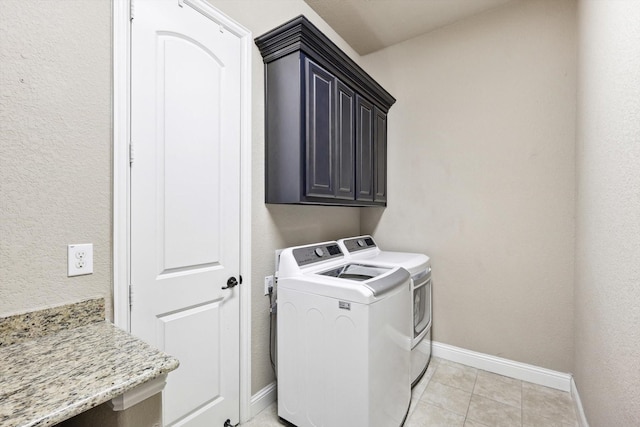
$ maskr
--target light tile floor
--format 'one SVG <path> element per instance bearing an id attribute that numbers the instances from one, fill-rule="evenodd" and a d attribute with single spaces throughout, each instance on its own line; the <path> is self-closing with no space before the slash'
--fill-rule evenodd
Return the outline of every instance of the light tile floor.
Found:
<path id="1" fill-rule="evenodd" d="M 432 358 L 430 365 L 421 381 L 414 387 L 406 427 L 578 427 L 571 397 L 569 393 L 498 375 L 441 359 Z M 277 416 L 277 405 L 275 402 L 242 427 L 278 427 L 284 425 Z"/>

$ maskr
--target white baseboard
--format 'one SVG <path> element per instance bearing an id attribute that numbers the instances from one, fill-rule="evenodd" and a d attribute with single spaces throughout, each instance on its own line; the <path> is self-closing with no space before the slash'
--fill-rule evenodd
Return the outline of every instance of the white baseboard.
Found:
<path id="1" fill-rule="evenodd" d="M 581 400 L 578 391 L 577 387 L 573 378 L 571 380 L 571 394 L 578 423 L 579 427 L 589 427 Z"/>
<path id="2" fill-rule="evenodd" d="M 571 392 L 571 387 L 572 375 L 506 359 L 482 353 L 476 352 L 437 342 L 432 342 L 432 356 L 448 360 L 508 377 L 518 379 L 567 392 Z"/>
<path id="3" fill-rule="evenodd" d="M 265 409 L 274 402 L 276 401 L 277 397 L 277 385 L 276 381 L 273 381 L 255 394 L 251 397 L 250 406 L 250 417 L 252 418 Z"/>

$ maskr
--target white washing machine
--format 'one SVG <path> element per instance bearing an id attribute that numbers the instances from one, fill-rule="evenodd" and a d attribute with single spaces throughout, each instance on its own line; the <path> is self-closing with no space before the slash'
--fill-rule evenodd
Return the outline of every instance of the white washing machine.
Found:
<path id="1" fill-rule="evenodd" d="M 277 276 L 277 330 L 278 416 L 299 427 L 352 427 L 356 426 L 383 427 L 401 426 L 406 418 L 411 396 L 409 372 L 411 347 L 410 320 L 406 314 L 410 309 L 410 275 L 402 268 L 364 265 L 348 261 L 336 241 L 290 248 L 281 251 Z"/>
<path id="2" fill-rule="evenodd" d="M 411 373 L 411 380 L 412 388 L 421 379 L 427 369 L 431 354 L 432 293 L 431 266 L 429 257 L 424 254 L 386 251 L 381 251 L 371 236 L 365 235 L 351 238 L 339 239 L 338 243 L 343 251 L 353 262 L 358 261 L 383 266 L 397 266 L 405 268 L 411 274 L 411 303 L 412 309 L 410 313 L 412 328 Z"/>

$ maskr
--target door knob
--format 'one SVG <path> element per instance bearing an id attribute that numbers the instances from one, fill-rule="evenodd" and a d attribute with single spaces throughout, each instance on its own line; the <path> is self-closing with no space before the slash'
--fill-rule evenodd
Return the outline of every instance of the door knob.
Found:
<path id="1" fill-rule="evenodd" d="M 227 281 L 227 282 L 226 286 L 225 286 L 220 289 L 225 289 L 232 288 L 238 285 L 238 282 L 236 278 L 234 277 L 230 277 Z"/>

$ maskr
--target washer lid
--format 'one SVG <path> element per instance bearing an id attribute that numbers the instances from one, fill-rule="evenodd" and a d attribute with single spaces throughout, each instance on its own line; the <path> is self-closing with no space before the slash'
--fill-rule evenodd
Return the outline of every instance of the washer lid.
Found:
<path id="1" fill-rule="evenodd" d="M 352 260 L 378 264 L 384 266 L 399 266 L 408 270 L 412 276 L 423 272 L 429 269 L 430 264 L 430 260 L 428 256 L 419 253 L 397 252 L 381 251 L 373 238 L 369 234 L 355 237 L 341 239 L 336 241 L 344 253 Z"/>
<path id="2" fill-rule="evenodd" d="M 408 279 L 409 275 L 407 271 L 403 269 L 398 269 L 389 274 L 393 268 L 389 267 L 348 263 L 317 274 L 352 281 L 360 282 L 372 291 L 374 296 L 378 296 L 398 286 L 402 286 L 402 283 Z M 387 277 L 377 277 L 385 275 Z"/>
<path id="3" fill-rule="evenodd" d="M 412 276 L 413 276 L 428 269 L 430 265 L 430 258 L 424 254 L 416 253 L 381 251 L 376 255 L 366 259 L 367 262 L 373 263 L 385 266 L 400 266 L 408 270 Z"/>

